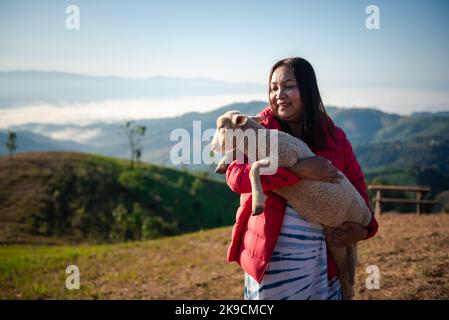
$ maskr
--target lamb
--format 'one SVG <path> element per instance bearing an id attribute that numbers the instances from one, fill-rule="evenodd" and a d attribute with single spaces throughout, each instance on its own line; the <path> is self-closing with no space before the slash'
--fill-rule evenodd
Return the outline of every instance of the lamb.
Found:
<path id="1" fill-rule="evenodd" d="M 277 160 L 280 167 L 292 167 L 298 160 L 315 156 L 308 146 L 302 141 L 282 131 L 277 131 L 277 153 L 270 155 L 270 139 L 271 130 L 264 127 L 260 124 L 261 117 L 250 117 L 242 114 L 238 111 L 229 111 L 217 118 L 217 131 L 211 143 L 212 150 L 226 153 L 217 166 L 217 172 L 224 173 L 227 167 L 232 160 L 234 152 L 240 152 L 250 157 L 249 145 L 244 143 L 244 136 L 234 132 L 245 132 L 249 130 L 255 130 L 265 143 L 265 153 L 266 157 L 259 159 L 260 152 L 253 154 L 254 161 L 251 166 L 250 175 L 252 190 L 252 203 L 253 215 L 260 214 L 263 210 L 265 196 L 262 189 L 260 177 L 260 169 L 268 166 Z M 275 189 L 274 192 L 286 199 L 296 211 L 302 214 L 308 221 L 321 224 L 327 229 L 337 227 L 347 221 L 355 222 L 367 227 L 371 217 L 371 213 L 364 200 L 343 173 L 339 172 L 342 177 L 339 183 L 328 183 L 303 179 L 295 185 Z M 356 243 L 346 247 L 338 248 L 330 245 L 329 250 L 336 264 L 342 289 L 343 299 L 351 299 L 354 295 L 355 271 L 357 262 Z M 257 143 L 258 149 L 261 145 L 260 139 Z"/>

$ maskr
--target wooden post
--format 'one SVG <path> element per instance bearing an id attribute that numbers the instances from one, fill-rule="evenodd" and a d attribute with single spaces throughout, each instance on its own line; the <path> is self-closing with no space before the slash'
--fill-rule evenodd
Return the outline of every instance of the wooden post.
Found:
<path id="1" fill-rule="evenodd" d="M 422 210 L 422 205 L 420 201 L 422 200 L 422 193 L 421 191 L 417 191 L 416 194 L 416 198 L 417 202 L 416 207 L 416 212 L 419 216 L 420 215 L 422 211 L 421 208 Z"/>
<path id="2" fill-rule="evenodd" d="M 435 201 L 425 200 L 424 199 L 429 192 L 431 192 L 431 188 L 424 186 L 404 186 L 382 185 L 368 185 L 368 190 L 372 190 L 376 191 L 376 195 L 373 199 L 375 206 L 374 215 L 382 215 L 382 203 L 397 203 L 416 204 L 416 214 L 419 215 L 428 211 L 426 205 L 435 203 Z M 405 198 L 384 198 L 383 192 L 393 190 L 394 191 L 415 192 L 415 199 Z"/>
<path id="3" fill-rule="evenodd" d="M 380 216 L 382 214 L 382 210 L 381 203 L 382 192 L 381 190 L 377 190 L 376 194 L 375 203 L 375 210 L 374 215 L 376 216 Z"/>

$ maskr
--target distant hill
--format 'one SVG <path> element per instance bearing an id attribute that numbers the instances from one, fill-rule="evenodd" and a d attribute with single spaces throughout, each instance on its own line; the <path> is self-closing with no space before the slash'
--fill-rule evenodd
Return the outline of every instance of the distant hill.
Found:
<path id="1" fill-rule="evenodd" d="M 75 141 L 62 140 L 58 140 L 52 139 L 47 136 L 29 131 L 14 131 L 17 135 L 16 142 L 19 151 L 21 152 L 37 151 L 41 150 L 50 151 L 80 151 L 87 152 L 92 150 L 92 147 L 74 142 Z M 3 131 L 0 131 L 0 155 L 8 153 L 5 145 L 8 135 L 7 130 Z"/>
<path id="2" fill-rule="evenodd" d="M 449 153 L 449 139 L 441 139 L 435 136 L 429 137 L 420 137 L 415 139 L 402 141 L 399 140 L 392 142 L 373 143 L 368 145 L 358 145 L 355 149 L 356 154 L 364 173 L 368 183 L 410 185 L 422 185 L 431 187 L 432 191 L 427 197 L 432 199 L 442 192 L 449 189 L 448 159 Z M 408 192 L 407 197 L 414 197 L 414 195 Z M 399 209 L 395 205 L 394 209 Z M 391 205 L 386 207 L 393 208 Z"/>
<path id="3" fill-rule="evenodd" d="M 433 190 L 432 196 L 449 189 L 447 165 L 449 156 L 449 112 L 427 113 L 419 113 L 409 116 L 385 113 L 378 110 L 367 108 L 338 108 L 330 106 L 326 108 L 337 125 L 343 128 L 352 144 L 363 169 L 367 176 L 368 182 L 377 181 L 394 184 L 404 183 L 429 185 Z M 214 128 L 217 116 L 229 110 L 239 110 L 247 114 L 255 114 L 264 109 L 266 103 L 261 100 L 245 103 L 234 103 L 206 113 L 188 113 L 177 117 L 158 119 L 143 119 L 137 122 L 147 127 L 147 132 L 142 142 L 143 148 L 143 161 L 170 165 L 170 151 L 177 141 L 170 141 L 170 133 L 175 129 L 185 129 L 193 138 L 193 121 L 200 121 L 202 131 L 209 128 Z M 97 123 L 89 126 L 28 124 L 11 128 L 15 130 L 20 130 L 56 133 L 69 129 L 80 134 L 90 130 L 97 133 L 84 143 L 73 146 L 75 151 L 91 150 L 96 153 L 126 159 L 130 155 L 126 140 L 119 133 L 120 123 L 105 124 Z M 188 170 L 206 170 L 213 174 L 213 166 L 199 165 L 187 165 Z M 5 154 L 4 141 L 0 140 L 0 154 Z M 36 143 L 35 150 L 47 150 L 41 146 Z M 201 147 L 205 147 L 210 141 L 201 141 Z"/>
<path id="4" fill-rule="evenodd" d="M 201 176 L 160 166 L 143 164 L 132 170 L 128 161 L 86 154 L 54 152 L 49 153 L 25 153 L 16 155 L 12 160 L 4 156 L 0 158 L 0 242 L 34 242 L 53 243 L 60 240 L 99 242 L 147 239 L 233 224 L 238 198 L 224 183 L 212 180 L 205 175 Z"/>
<path id="5" fill-rule="evenodd" d="M 216 118 L 223 113 L 229 110 L 239 110 L 248 114 L 255 114 L 261 111 L 266 105 L 264 102 L 256 101 L 247 103 L 236 103 L 228 105 L 210 112 L 202 113 L 193 112 L 184 114 L 178 117 L 155 119 L 144 119 L 135 121 L 140 124 L 146 126 L 147 130 L 144 138 L 142 142 L 143 150 L 142 159 L 148 162 L 170 164 L 170 150 L 177 143 L 170 140 L 170 133 L 175 129 L 186 129 L 193 138 L 193 121 L 201 121 L 201 129 L 216 128 Z M 97 153 L 104 155 L 127 159 L 129 155 L 128 145 L 126 139 L 120 135 L 120 125 L 123 123 L 115 123 L 109 124 L 97 123 L 87 126 L 30 124 L 10 127 L 13 130 L 19 130 L 34 131 L 54 133 L 64 131 L 69 128 L 75 132 L 82 133 L 89 130 L 97 130 L 97 134 L 85 143 L 86 147 L 91 148 Z M 5 143 L 0 139 L 0 154 L 5 154 L 5 150 L 1 147 Z M 46 149 L 40 149 L 40 146 L 36 146 L 35 151 L 46 151 Z M 72 151 L 84 151 L 81 146 Z M 203 141 L 202 146 L 204 147 L 210 141 Z"/>
<path id="6" fill-rule="evenodd" d="M 433 137 L 437 140 L 443 139 L 447 140 L 449 137 L 449 117 L 444 115 L 446 113 L 438 113 L 431 115 L 428 114 L 424 115 L 418 115 L 407 117 L 402 117 L 377 131 L 374 140 L 378 142 L 414 140 L 415 139 L 425 137 Z"/>
<path id="7" fill-rule="evenodd" d="M 427 137 L 434 136 L 438 138 L 449 134 L 449 118 L 444 113 L 422 114 L 411 116 L 403 116 L 385 113 L 378 110 L 365 108 L 338 108 L 330 106 L 326 108 L 329 114 L 338 126 L 344 129 L 349 139 L 354 146 L 365 145 L 372 143 L 392 141 L 402 141 L 420 137 Z M 155 163 L 168 163 L 171 148 L 177 143 L 170 140 L 170 133 L 175 129 L 186 129 L 193 137 L 193 121 L 200 121 L 202 130 L 215 127 L 216 118 L 225 111 L 234 110 L 239 110 L 247 114 L 255 114 L 264 109 L 266 103 L 262 101 L 255 101 L 246 103 L 234 103 L 212 111 L 203 113 L 187 113 L 177 117 L 154 119 L 144 119 L 135 121 L 147 127 L 147 132 L 142 142 L 143 148 L 142 160 Z M 11 129 L 52 134 L 65 131 L 69 129 L 76 133 L 82 134 L 87 131 L 95 131 L 91 138 L 74 147 L 73 151 L 93 150 L 97 153 L 126 159 L 129 153 L 126 140 L 120 133 L 119 127 L 121 123 L 106 124 L 102 123 L 96 123 L 89 126 L 29 124 L 11 127 Z M 39 151 L 46 151 L 37 144 L 34 150 Z M 3 142 L 0 138 L 0 153 L 1 155 Z M 204 146 L 209 142 L 205 141 L 201 143 Z"/>
<path id="8" fill-rule="evenodd" d="M 376 139 L 378 133 L 384 129 L 389 127 L 396 123 L 402 117 L 398 115 L 386 113 L 378 110 L 365 108 L 344 108 L 328 107 L 327 110 L 329 114 L 336 124 L 344 130 L 353 145 L 368 143 Z"/>

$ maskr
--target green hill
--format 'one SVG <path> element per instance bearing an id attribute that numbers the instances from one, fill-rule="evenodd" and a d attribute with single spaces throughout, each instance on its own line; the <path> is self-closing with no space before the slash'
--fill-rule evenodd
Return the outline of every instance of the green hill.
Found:
<path id="1" fill-rule="evenodd" d="M 433 199 L 440 193 L 449 189 L 449 163 L 447 160 L 449 156 L 449 138 L 442 136 L 425 136 L 423 135 L 409 139 L 381 142 L 377 142 L 364 145 L 358 145 L 354 147 L 359 162 L 364 172 L 367 183 L 380 184 L 415 185 L 422 185 L 429 186 L 433 191 L 427 195 L 427 199 Z M 410 205 L 403 206 L 388 204 L 387 208 L 407 211 L 411 209 Z M 395 196 L 404 197 L 414 197 L 413 193 L 403 193 Z"/>
<path id="2" fill-rule="evenodd" d="M 396 114 L 390 114 L 382 112 L 378 110 L 366 108 L 345 108 L 327 107 L 326 110 L 335 123 L 344 130 L 352 144 L 356 145 L 359 144 L 365 144 L 374 140 L 379 131 L 389 127 L 398 121 L 401 117 Z"/>
<path id="3" fill-rule="evenodd" d="M 433 137 L 437 140 L 444 139 L 449 140 L 449 117 L 443 113 L 438 113 L 433 115 L 421 116 L 402 117 L 390 125 L 383 128 L 376 133 L 375 140 L 384 142 L 389 141 L 393 141 L 412 140 L 421 137 Z"/>
<path id="4" fill-rule="evenodd" d="M 17 154 L 11 161 L 8 157 L 0 157 L 0 242 L 13 243 L 27 242 L 40 243 L 60 243 L 68 241 L 78 241 L 98 242 L 149 239 L 191 231 L 233 224 L 238 203 L 238 198 L 224 183 L 202 176 L 155 165 L 142 164 L 132 170 L 128 161 L 87 154 L 54 152 Z"/>
<path id="5" fill-rule="evenodd" d="M 432 193 L 427 196 L 431 198 L 437 197 L 439 193 L 449 189 L 448 159 L 449 155 L 449 116 L 447 112 L 413 114 L 409 116 L 390 114 L 368 108 L 345 108 L 327 107 L 328 112 L 339 127 L 343 128 L 352 144 L 368 183 L 376 183 L 424 185 L 432 187 Z M 254 101 L 246 103 L 234 103 L 206 113 L 194 112 L 171 118 L 142 120 L 138 123 L 147 127 L 147 133 L 142 141 L 143 151 L 142 160 L 154 163 L 165 163 L 170 166 L 170 150 L 180 141 L 170 141 L 170 133 L 175 129 L 184 129 L 194 138 L 193 125 L 194 121 L 201 121 L 201 129 L 214 128 L 217 116 L 227 110 L 236 109 L 248 114 L 256 114 L 267 105 L 261 101 Z M 49 150 L 71 150 L 84 152 L 92 150 L 96 153 L 108 156 L 127 158 L 130 150 L 118 133 L 119 123 L 105 124 L 96 123 L 86 127 L 69 126 L 74 130 L 98 130 L 99 134 L 91 140 L 89 145 L 67 144 L 60 141 L 53 145 L 50 138 L 45 139 L 41 136 L 33 136 L 30 144 L 26 143 L 28 136 L 18 130 L 18 152 L 42 148 Z M 210 176 L 224 183 L 224 177 L 214 173 L 214 167 L 206 164 L 191 164 L 186 167 L 191 172 L 200 171 L 208 171 Z M 67 125 L 47 125 L 43 130 L 41 125 L 29 124 L 19 130 L 58 132 L 67 129 Z M 0 154 L 6 154 L 5 142 L 6 134 L 0 133 Z M 410 211 L 411 206 L 387 205 L 390 209 Z M 209 141 L 200 141 L 202 150 Z M 399 196 L 413 196 L 413 194 L 404 194 Z M 133 210 L 128 203 L 128 212 Z M 154 206 L 149 204 L 148 211 Z M 168 192 L 167 199 L 171 196 Z"/>
<path id="6" fill-rule="evenodd" d="M 449 189 L 449 164 L 448 160 L 449 154 L 449 118 L 447 112 L 415 114 L 410 116 L 402 116 L 384 113 L 373 109 L 343 109 L 330 107 L 329 113 L 339 127 L 343 128 L 352 144 L 365 176 L 367 183 L 411 185 L 425 185 L 431 187 L 432 191 L 426 198 L 432 199 L 442 192 Z M 410 205 L 403 205 L 387 204 L 386 208 L 403 211 L 410 211 Z M 403 197 L 412 197 L 415 195 L 408 193 L 397 194 L 394 196 Z"/>

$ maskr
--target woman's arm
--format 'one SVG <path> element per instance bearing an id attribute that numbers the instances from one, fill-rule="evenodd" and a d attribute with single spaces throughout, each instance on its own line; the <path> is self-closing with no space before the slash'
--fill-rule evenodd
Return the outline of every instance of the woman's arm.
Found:
<path id="1" fill-rule="evenodd" d="M 338 183 L 341 178 L 343 178 L 339 173 L 337 169 L 333 165 L 331 161 L 323 157 L 319 156 L 315 156 L 307 159 L 302 159 L 295 164 L 290 170 L 294 172 L 298 177 L 312 180 L 317 181 L 334 183 Z"/>
<path id="2" fill-rule="evenodd" d="M 343 132 L 344 150 L 344 168 L 343 172 L 348 179 L 358 191 L 364 200 L 370 211 L 372 216 L 370 223 L 366 227 L 354 222 L 346 222 L 337 228 L 334 229 L 326 235 L 326 239 L 335 246 L 340 247 L 362 240 L 368 239 L 372 237 L 377 233 L 378 227 L 378 223 L 374 216 L 371 208 L 367 191 L 364 177 L 359 164 L 356 158 L 351 145 L 345 134 Z"/>
<path id="3" fill-rule="evenodd" d="M 338 181 L 342 178 L 338 173 L 337 169 L 333 166 L 329 160 L 319 156 L 300 160 L 292 168 L 278 168 L 277 172 L 273 175 L 261 175 L 261 179 L 263 191 L 269 191 L 297 183 L 303 178 L 319 181 L 338 183 Z M 233 192 L 244 193 L 251 193 L 251 185 L 249 177 L 249 172 L 251 168 L 251 164 L 238 164 L 234 160 L 228 168 L 226 174 L 227 183 Z"/>
<path id="4" fill-rule="evenodd" d="M 228 185 L 232 191 L 239 193 L 252 193 L 251 184 L 249 176 L 249 172 L 251 168 L 251 164 L 239 164 L 234 160 L 227 169 L 226 174 L 226 180 Z M 300 178 L 288 169 L 279 167 L 276 173 L 272 175 L 261 175 L 261 180 L 263 191 L 269 191 L 294 184 L 300 181 Z"/>

